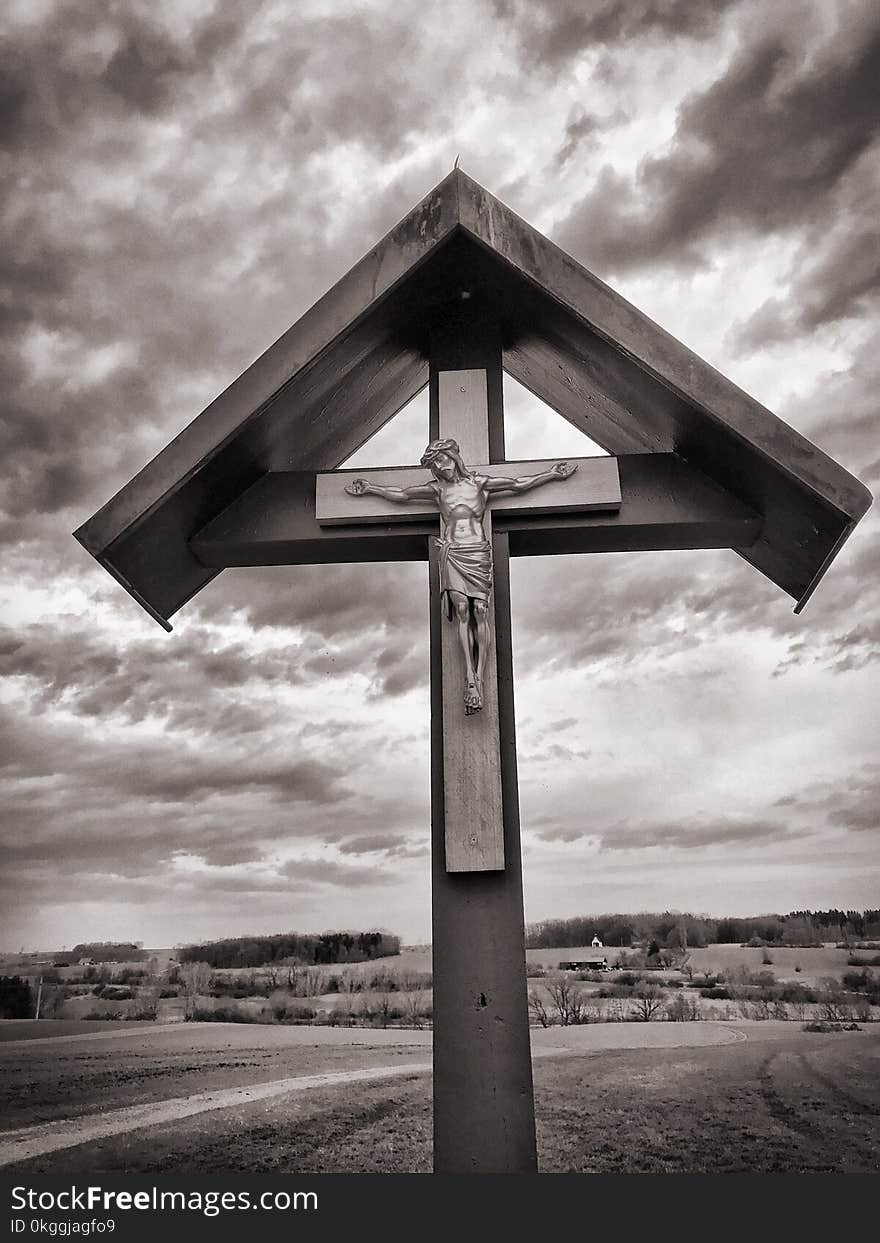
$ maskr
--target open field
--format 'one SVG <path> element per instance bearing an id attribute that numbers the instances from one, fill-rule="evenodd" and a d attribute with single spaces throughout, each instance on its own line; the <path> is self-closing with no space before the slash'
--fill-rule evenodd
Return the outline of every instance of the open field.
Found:
<path id="1" fill-rule="evenodd" d="M 755 971 L 768 970 L 778 978 L 799 978 L 803 982 L 828 976 L 839 978 L 847 969 L 848 951 L 829 944 L 820 947 L 802 948 L 788 947 L 763 949 L 730 944 L 690 949 L 690 965 L 696 973 L 715 972 L 743 967 Z M 370 976 L 379 970 L 402 976 L 431 972 L 432 966 L 430 946 L 417 949 L 405 949 L 397 956 L 341 966 L 320 968 L 329 973 L 349 972 L 359 976 Z M 560 961 L 607 957 L 610 966 L 622 955 L 630 956 L 633 950 L 609 947 L 594 951 L 589 945 L 546 949 L 527 949 L 526 956 L 528 963 L 555 969 Z M 761 961 L 768 955 L 773 961 L 768 966 Z M 801 973 L 794 972 L 796 965 L 801 967 Z"/>
<path id="2" fill-rule="evenodd" d="M 133 1030 L 122 1039 L 103 1039 L 100 1033 L 76 1041 L 7 1043 L 0 1048 L 5 1134 L 54 1119 L 113 1117 L 113 1111 L 164 1100 L 169 1107 L 163 1120 L 58 1149 L 6 1167 L 19 1173 L 194 1172 L 427 1172 L 431 1163 L 430 1056 L 430 1033 L 223 1025 Z M 877 1171 L 880 1167 L 880 1033 L 871 1029 L 822 1035 L 802 1032 L 794 1023 L 615 1024 L 532 1032 L 541 1170 L 591 1172 Z M 295 1093 L 280 1080 L 331 1073 L 339 1078 Z M 370 1073 L 388 1067 L 396 1077 L 352 1083 L 347 1072 Z M 205 1107 L 192 1106 L 192 1093 L 222 1093 Z M 259 1100 L 229 1090 L 263 1084 Z M 193 1112 L 175 1118 L 174 1100 L 187 1099 Z"/>
<path id="3" fill-rule="evenodd" d="M 50 1020 L 12 1019 L 0 1021 L 0 1042 L 40 1039 L 55 1039 L 92 1033 L 104 1032 L 118 1035 L 126 1031 L 144 1027 L 155 1028 L 155 1024 L 149 1021 L 124 1023 L 111 1020 L 88 1020 L 66 1019 Z"/>
<path id="4" fill-rule="evenodd" d="M 429 1027 L 432 1019 L 431 964 L 429 947 L 412 947 L 397 955 L 354 964 L 205 970 L 196 986 L 173 970 L 115 965 L 102 970 L 102 980 L 95 982 L 95 968 L 68 968 L 63 982 L 43 988 L 43 1015 L 62 1022 L 115 1020 L 181 1022 L 186 1016 L 223 1022 L 332 1023 L 370 1027 Z M 853 1017 L 866 1022 L 880 1017 L 880 965 L 853 971 L 850 951 L 836 946 L 763 948 L 724 944 L 690 950 L 685 960 L 661 970 L 634 969 L 629 964 L 645 960 L 628 949 L 570 946 L 527 950 L 534 1023 L 570 1021 L 555 1009 L 554 990 L 561 962 L 602 959 L 629 968 L 629 977 L 615 970 L 586 979 L 569 977 L 585 1008 L 580 1021 L 615 1021 L 639 1016 L 632 1002 L 662 988 L 662 1009 L 649 1018 L 739 1019 Z M 704 986 L 723 984 L 711 994 Z M 855 958 L 868 963 L 869 956 L 861 953 Z"/>
<path id="5" fill-rule="evenodd" d="M 847 958 L 850 952 L 830 944 L 819 947 L 803 948 L 789 947 L 773 948 L 749 947 L 731 944 L 716 944 L 701 948 L 690 949 L 688 964 L 695 974 L 717 973 L 744 968 L 754 972 L 767 971 L 780 980 L 798 980 L 802 983 L 816 982 L 826 977 L 840 978 L 847 969 Z M 589 947 L 579 946 L 548 949 L 530 949 L 526 951 L 527 962 L 554 970 L 561 961 L 606 957 L 609 965 L 615 964 L 621 956 L 631 956 L 634 951 L 612 947 L 595 950 Z M 772 961 L 766 965 L 763 960 L 768 956 Z"/>
<path id="6" fill-rule="evenodd" d="M 287 1077 L 400 1064 L 404 1061 L 424 1062 L 431 1033 L 230 1024 L 184 1024 L 154 1027 L 115 1023 L 78 1039 L 67 1034 L 59 1039 L 42 1038 L 0 1043 L 0 1132 L 48 1120 L 83 1116 L 99 1108 L 103 1111 L 234 1086 L 255 1085 Z M 48 1032 L 57 1026 L 51 1019 L 39 1027 Z"/>

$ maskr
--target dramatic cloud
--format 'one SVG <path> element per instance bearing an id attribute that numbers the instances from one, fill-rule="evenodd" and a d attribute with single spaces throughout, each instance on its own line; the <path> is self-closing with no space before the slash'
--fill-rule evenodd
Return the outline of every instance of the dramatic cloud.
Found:
<path id="1" fill-rule="evenodd" d="M 604 831 L 599 838 L 602 848 L 608 850 L 630 850 L 682 848 L 688 850 L 700 849 L 708 846 L 766 842 L 777 844 L 785 835 L 785 827 L 778 821 L 747 822 L 721 819 L 704 823 L 684 822 L 633 825 L 624 823 Z"/>
<path id="2" fill-rule="evenodd" d="M 1 946 L 133 937 L 155 944 L 246 931 L 384 925 L 423 941 L 429 926 L 429 669 L 426 564 L 287 567 L 225 571 L 181 611 L 167 636 L 72 539 L 69 533 L 158 452 L 448 171 L 458 152 L 465 169 L 668 328 L 869 483 L 880 481 L 877 435 L 877 9 L 841 0 L 590 3 L 498 0 L 430 8 L 414 0 L 217 3 L 15 0 L 0 16 L 0 156 L 5 170 L 0 281 L 3 482 L 0 486 L 0 797 L 4 809 Z M 803 614 L 732 551 L 524 559 L 511 565 L 519 765 L 529 918 L 593 908 L 697 905 L 718 910 L 865 903 L 876 888 L 874 726 L 880 647 L 878 518 L 867 516 Z M 583 442 L 511 384 L 507 391 L 511 456 L 572 455 Z M 427 395 L 357 456 L 358 465 L 387 463 L 391 451 L 417 459 L 427 433 Z"/>
<path id="3" fill-rule="evenodd" d="M 785 839 L 787 829 L 779 820 L 746 821 L 721 818 L 717 820 L 687 820 L 666 823 L 662 822 L 620 823 L 598 832 L 589 828 L 581 830 L 564 827 L 549 827 L 539 832 L 538 836 L 546 841 L 567 842 L 586 837 L 594 838 L 603 851 L 638 851 L 650 849 L 672 850 L 681 849 L 689 851 L 715 846 L 733 846 L 762 843 L 775 845 Z"/>
<path id="4" fill-rule="evenodd" d="M 791 797 L 788 804 L 807 820 L 823 812 L 832 824 L 856 833 L 880 831 L 880 763 L 873 762 L 863 765 L 860 770 L 852 774 L 845 790 L 841 791 L 836 785 L 828 782 L 811 784 L 803 792 Z"/>
<path id="5" fill-rule="evenodd" d="M 854 317 L 873 307 L 875 311 L 880 285 L 880 230 L 876 209 L 880 187 L 880 147 L 876 142 L 847 177 L 843 178 L 833 198 L 833 209 L 809 228 L 789 267 L 785 296 L 770 297 L 733 333 L 732 344 L 740 350 L 759 350 L 778 342 L 790 341 L 807 332 Z"/>
<path id="6" fill-rule="evenodd" d="M 557 230 L 557 240 L 601 272 L 666 261 L 690 265 L 707 262 L 706 241 L 736 231 L 770 233 L 827 220 L 835 192 L 879 136 L 875 84 L 880 73 L 880 24 L 869 15 L 862 24 L 848 23 L 829 44 L 813 55 L 778 34 L 743 46 L 718 81 L 684 101 L 679 110 L 675 135 L 667 152 L 643 159 L 633 181 L 607 167 L 596 185 Z"/>
<path id="7" fill-rule="evenodd" d="M 493 0 L 494 8 L 502 20 L 512 22 L 530 56 L 547 70 L 556 70 L 591 47 L 601 47 L 652 36 L 668 39 L 680 36 L 699 37 L 713 31 L 720 17 L 737 0 L 708 0 L 696 5 L 686 0 L 632 0 L 625 4 L 610 0 L 585 5 L 575 0 Z"/>

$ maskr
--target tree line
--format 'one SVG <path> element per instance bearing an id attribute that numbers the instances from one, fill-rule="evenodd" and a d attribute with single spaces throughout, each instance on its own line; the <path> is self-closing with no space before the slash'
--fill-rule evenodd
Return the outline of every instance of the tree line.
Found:
<path id="1" fill-rule="evenodd" d="M 256 967 L 289 961 L 312 965 L 325 965 L 357 962 L 400 954 L 400 938 L 393 934 L 375 931 L 365 932 L 344 931 L 319 934 L 285 933 L 272 935 L 229 938 L 183 947 L 177 951 L 180 963 L 203 962 L 214 968 L 237 968 Z"/>
<path id="2" fill-rule="evenodd" d="M 122 942 L 79 943 L 71 949 L 56 957 L 56 965 L 77 964 L 82 958 L 91 958 L 95 963 L 104 962 L 128 962 L 143 961 L 148 957 L 146 952 L 138 943 Z"/>
<path id="3" fill-rule="evenodd" d="M 597 935 L 604 945 L 627 947 L 655 942 L 660 946 L 685 945 L 693 948 L 715 943 L 743 944 L 753 940 L 765 943 L 808 945 L 828 940 L 880 939 L 880 910 L 804 910 L 781 914 L 741 917 L 714 917 L 677 912 L 644 912 L 636 914 L 609 914 L 578 916 L 566 919 L 549 919 L 528 925 L 526 931 L 527 948 L 549 948 L 586 945 Z"/>

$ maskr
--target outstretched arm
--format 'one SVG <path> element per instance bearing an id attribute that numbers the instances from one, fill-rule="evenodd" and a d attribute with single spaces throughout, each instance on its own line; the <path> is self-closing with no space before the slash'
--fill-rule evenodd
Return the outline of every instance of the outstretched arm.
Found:
<path id="1" fill-rule="evenodd" d="M 531 476 L 526 476 L 514 479 L 489 477 L 486 481 L 486 490 L 491 495 L 516 495 L 550 482 L 567 479 L 577 470 L 577 465 L 564 462 L 560 462 L 547 471 Z"/>
<path id="2" fill-rule="evenodd" d="M 357 478 L 344 488 L 345 492 L 352 496 L 373 495 L 389 501 L 399 503 L 406 503 L 411 501 L 434 500 L 436 495 L 435 486 L 432 481 L 403 488 L 386 486 L 375 484 L 363 479 Z"/>

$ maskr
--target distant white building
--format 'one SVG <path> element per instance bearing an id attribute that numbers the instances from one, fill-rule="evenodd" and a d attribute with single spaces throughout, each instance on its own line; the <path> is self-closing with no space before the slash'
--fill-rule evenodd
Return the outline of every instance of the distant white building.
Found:
<path id="1" fill-rule="evenodd" d="M 90 957 L 84 957 L 79 960 L 78 965 L 81 966 L 94 966 L 94 959 Z"/>
<path id="2" fill-rule="evenodd" d="M 596 933 L 592 939 L 591 946 L 593 948 L 603 948 L 603 942 Z"/>

